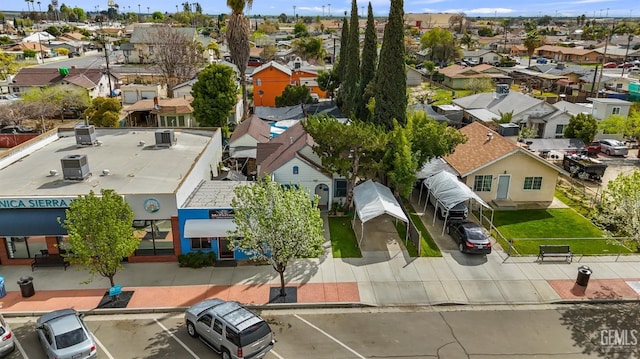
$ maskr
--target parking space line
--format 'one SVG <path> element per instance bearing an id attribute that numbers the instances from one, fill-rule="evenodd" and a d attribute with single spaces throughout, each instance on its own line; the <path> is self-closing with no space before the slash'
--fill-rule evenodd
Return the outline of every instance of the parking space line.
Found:
<path id="1" fill-rule="evenodd" d="M 103 344 L 99 341 L 95 335 L 93 336 L 95 343 L 99 346 L 109 359 L 115 359 L 109 352 Z"/>
<path id="2" fill-rule="evenodd" d="M 18 350 L 21 354 L 24 359 L 29 359 L 28 355 L 27 355 L 22 346 L 18 340 L 16 336 L 15 338 L 15 332 L 14 335 L 14 341 L 16 346 Z"/>
<path id="3" fill-rule="evenodd" d="M 198 355 L 197 355 L 183 342 L 178 338 L 165 326 L 159 321 L 158 320 L 154 318 L 154 321 L 168 334 L 179 344 L 189 353 L 196 359 L 200 359 Z"/>
<path id="4" fill-rule="evenodd" d="M 284 359 L 284 357 L 283 357 L 276 352 L 273 349 L 269 352 L 274 355 L 278 358 L 280 359 Z"/>
<path id="5" fill-rule="evenodd" d="M 341 346 L 355 355 L 359 358 L 362 359 L 366 359 L 366 357 L 360 354 L 339 340 L 323 330 L 316 326 L 310 322 L 304 319 L 297 314 L 294 315 L 294 316 L 314 329 L 318 331 Z"/>

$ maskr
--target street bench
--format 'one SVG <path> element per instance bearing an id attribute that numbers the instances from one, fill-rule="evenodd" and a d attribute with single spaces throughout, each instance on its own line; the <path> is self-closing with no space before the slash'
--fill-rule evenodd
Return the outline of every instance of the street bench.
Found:
<path id="1" fill-rule="evenodd" d="M 569 245 L 540 245 L 539 248 L 538 260 L 541 262 L 546 258 L 563 258 L 570 263 L 572 262 L 573 253 L 571 251 Z"/>
<path id="2" fill-rule="evenodd" d="M 38 267 L 53 267 L 60 266 L 64 267 L 65 272 L 66 269 L 70 264 L 67 260 L 58 254 L 35 254 L 34 259 L 31 264 L 32 270 L 33 271 Z"/>

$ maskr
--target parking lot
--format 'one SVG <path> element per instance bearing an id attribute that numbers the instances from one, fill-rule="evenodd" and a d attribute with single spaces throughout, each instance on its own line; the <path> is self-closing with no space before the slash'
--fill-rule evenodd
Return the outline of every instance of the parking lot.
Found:
<path id="1" fill-rule="evenodd" d="M 414 307 L 375 309 L 366 308 L 271 311 L 262 313 L 273 329 L 277 342 L 274 349 L 265 357 L 270 359 L 317 358 L 424 358 L 428 357 L 457 358 L 480 358 L 495 357 L 526 358 L 534 355 L 540 358 L 556 357 L 560 352 L 563 358 L 575 358 L 592 357 L 583 353 L 581 347 L 589 345 L 591 334 L 598 335 L 596 329 L 584 334 L 584 328 L 567 326 L 567 322 L 581 323 L 586 320 L 592 321 L 593 328 L 598 328 L 601 321 L 626 308 L 613 306 L 588 313 L 588 318 L 581 317 L 584 310 L 577 306 L 522 308 L 461 307 L 421 308 Z M 93 333 L 98 344 L 99 358 L 119 359 L 156 358 L 206 358 L 217 357 L 211 350 L 198 340 L 187 335 L 181 313 L 159 314 L 87 315 L 85 321 Z M 9 358 L 41 359 L 45 356 L 38 342 L 33 326 L 36 318 L 6 318 L 13 329 L 19 346 Z M 631 322 L 637 319 L 636 307 L 628 307 Z M 580 330 L 585 342 L 575 342 L 574 330 Z M 639 349 L 635 344 L 633 350 Z M 596 357 L 599 348 L 594 353 Z"/>

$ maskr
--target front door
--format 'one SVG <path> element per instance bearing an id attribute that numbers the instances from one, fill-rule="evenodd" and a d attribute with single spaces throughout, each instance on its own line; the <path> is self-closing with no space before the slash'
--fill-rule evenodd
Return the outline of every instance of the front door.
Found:
<path id="1" fill-rule="evenodd" d="M 232 259 L 234 258 L 234 254 L 233 250 L 230 250 L 229 247 L 230 241 L 226 238 L 219 238 L 218 242 L 219 248 L 218 247 L 219 253 L 220 260 L 221 259 Z"/>
<path id="2" fill-rule="evenodd" d="M 315 194 L 319 196 L 318 206 L 322 206 L 320 207 L 322 208 L 328 209 L 329 197 L 329 189 L 327 185 L 325 184 L 318 184 L 315 188 Z"/>
<path id="3" fill-rule="evenodd" d="M 505 199 L 509 196 L 508 195 L 510 180 L 510 175 L 499 175 L 498 181 L 498 185 L 497 190 L 496 199 Z"/>

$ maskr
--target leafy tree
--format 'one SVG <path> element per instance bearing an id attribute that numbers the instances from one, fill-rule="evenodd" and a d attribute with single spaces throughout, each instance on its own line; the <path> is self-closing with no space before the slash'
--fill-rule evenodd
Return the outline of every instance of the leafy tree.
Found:
<path id="1" fill-rule="evenodd" d="M 310 116 L 303 124 L 304 129 L 314 140 L 317 144 L 312 150 L 322 159 L 322 165 L 330 172 L 344 177 L 347 181 L 347 207 L 351 206 L 353 196 L 352 192 L 358 179 L 373 178 L 381 169 L 381 161 L 384 155 L 387 139 L 383 129 L 371 123 L 355 120 L 348 123 L 342 123 L 335 118 L 324 116 Z"/>
<path id="2" fill-rule="evenodd" d="M 370 114 L 366 106 L 370 99 L 373 95 L 372 91 L 367 91 L 367 86 L 373 83 L 375 76 L 375 71 L 377 64 L 377 37 L 375 29 L 375 22 L 371 3 L 369 2 L 366 28 L 363 48 L 362 53 L 362 59 L 360 67 L 360 78 L 359 89 L 356 104 L 356 117 L 362 120 L 367 120 Z"/>
<path id="3" fill-rule="evenodd" d="M 599 122 L 598 129 L 602 130 L 606 134 L 625 134 L 627 128 L 627 124 L 625 118 L 619 115 L 612 115 L 607 118 Z"/>
<path id="4" fill-rule="evenodd" d="M 466 137 L 459 131 L 452 127 L 448 126 L 444 123 L 439 123 L 433 119 L 429 118 L 424 111 L 410 112 L 407 117 L 406 136 L 411 144 L 412 154 L 415 159 L 415 163 L 416 167 L 414 173 L 423 167 L 427 162 L 433 158 L 453 153 L 456 146 L 466 142 Z"/>
<path id="5" fill-rule="evenodd" d="M 294 33 L 296 38 L 309 36 L 307 29 L 307 27 L 305 23 L 301 21 L 298 21 L 294 26 Z"/>
<path id="6" fill-rule="evenodd" d="M 543 40 L 535 29 L 531 31 L 527 32 L 525 39 L 523 41 L 523 45 L 526 47 L 529 58 L 528 63 L 529 68 L 531 63 L 531 58 L 536 48 L 540 47 L 543 43 Z"/>
<path id="7" fill-rule="evenodd" d="M 500 119 L 499 117 L 498 122 L 502 124 L 507 123 L 511 123 L 513 118 L 513 111 L 506 112 L 504 113 L 500 111 L 499 110 L 500 115 Z"/>
<path id="8" fill-rule="evenodd" d="M 88 269 L 91 277 L 88 281 L 92 280 L 95 274 L 108 278 L 112 287 L 115 285 L 114 278 L 117 272 L 122 268 L 122 259 L 132 255 L 138 247 L 141 239 L 134 237 L 133 218 L 133 212 L 122 196 L 109 189 L 103 189 L 100 196 L 96 196 L 93 191 L 72 201 L 66 212 L 66 218 L 62 225 L 69 232 L 68 240 L 72 254 L 67 254 L 66 258 L 73 264 L 80 265 Z"/>
<path id="9" fill-rule="evenodd" d="M 375 92 L 375 100 L 376 106 L 373 116 L 374 122 L 382 126 L 388 130 L 392 129 L 394 117 L 402 126 L 406 123 L 406 110 L 408 101 L 406 91 L 406 72 L 404 62 L 404 56 L 405 52 L 403 40 L 404 35 L 403 33 L 404 23 L 403 0 L 391 0 L 390 11 L 387 24 L 385 27 L 382 46 L 380 54 L 380 59 L 376 73 Z"/>
<path id="10" fill-rule="evenodd" d="M 465 32 L 462 36 L 459 41 L 461 45 L 464 45 L 467 49 L 468 50 L 473 50 L 475 49 L 475 45 L 477 45 L 477 41 L 476 40 L 471 33 Z"/>
<path id="11" fill-rule="evenodd" d="M 245 74 L 250 54 L 250 46 L 249 42 L 250 30 L 250 26 L 249 19 L 244 15 L 243 11 L 245 6 L 250 10 L 253 0 L 227 0 L 227 6 L 231 7 L 232 13 L 228 21 L 226 36 L 232 61 L 237 67 L 240 74 Z M 242 91 L 243 109 L 242 120 L 247 119 L 249 110 L 246 77 L 241 75 L 240 80 Z"/>
<path id="12" fill-rule="evenodd" d="M 78 7 L 74 7 L 72 10 L 75 15 L 75 19 L 78 21 L 83 21 L 87 19 L 86 13 L 85 12 L 82 8 Z"/>
<path id="13" fill-rule="evenodd" d="M 278 48 L 273 44 L 268 44 L 264 46 L 263 47 L 260 56 L 264 61 L 271 61 L 275 59 L 275 56 L 278 50 Z"/>
<path id="14" fill-rule="evenodd" d="M 411 145 L 408 139 L 407 130 L 401 126 L 394 119 L 394 129 L 390 134 L 390 138 L 389 142 L 393 145 L 387 147 L 390 149 L 387 153 L 387 157 L 390 161 L 392 169 L 388 173 L 389 179 L 396 193 L 407 199 L 411 193 L 416 180 L 416 171 L 417 167 L 416 160 L 412 153 Z"/>
<path id="15" fill-rule="evenodd" d="M 57 48 L 53 49 L 53 52 L 57 53 L 59 55 L 63 56 L 67 56 L 69 53 L 69 49 L 60 47 L 62 48 Z"/>
<path id="16" fill-rule="evenodd" d="M 343 112 L 349 116 L 355 114 L 355 110 L 358 93 L 358 87 L 360 67 L 359 54 L 359 20 L 357 10 L 357 4 L 356 0 L 352 0 L 351 16 L 350 21 L 346 55 L 344 59 L 344 77 L 341 82 L 341 88 L 338 95 L 341 99 L 342 107 Z"/>
<path id="17" fill-rule="evenodd" d="M 640 105 L 639 103 L 635 102 L 631 107 L 628 117 L 627 117 L 625 133 L 627 135 L 635 138 L 640 139 L 640 112 L 638 108 Z"/>
<path id="18" fill-rule="evenodd" d="M 596 217 L 596 223 L 601 227 L 615 236 L 626 236 L 640 248 L 640 211 L 637 210 L 640 208 L 640 172 L 637 168 L 634 172 L 627 174 L 620 174 L 613 180 L 609 181 L 602 197 L 602 202 Z"/>
<path id="19" fill-rule="evenodd" d="M 345 77 L 345 71 L 347 52 L 349 33 L 349 26 L 346 17 L 343 20 L 341 36 L 340 44 L 340 48 L 338 57 L 337 57 L 335 66 L 337 70 L 337 74 L 340 80 L 343 81 Z"/>
<path id="20" fill-rule="evenodd" d="M 280 297 L 286 296 L 284 274 L 288 265 L 293 259 L 303 257 L 319 257 L 323 252 L 322 245 L 324 241 L 323 232 L 323 223 L 318 206 L 318 195 L 311 199 L 306 191 L 295 186 L 284 186 L 271 180 L 269 176 L 265 176 L 264 180 L 259 181 L 252 185 L 236 187 L 234 191 L 235 197 L 231 203 L 235 213 L 234 221 L 237 227 L 231 242 L 231 247 L 236 250 L 241 250 L 255 260 L 268 261 L 279 275 L 281 284 Z"/>
<path id="21" fill-rule="evenodd" d="M 61 35 L 61 33 L 57 26 L 50 26 L 43 30 L 53 36 L 57 37 Z"/>
<path id="22" fill-rule="evenodd" d="M 436 27 L 428 31 L 420 38 L 421 48 L 424 49 L 430 49 L 429 59 L 435 62 L 441 66 L 455 59 L 459 52 L 456 46 L 455 40 L 451 32 L 445 29 L 439 28 Z"/>
<path id="23" fill-rule="evenodd" d="M 7 80 L 7 75 L 11 74 L 15 74 L 18 70 L 18 64 L 16 60 L 16 55 L 8 54 L 1 50 L 0 51 L 0 80 Z"/>
<path id="24" fill-rule="evenodd" d="M 490 37 L 495 36 L 491 27 L 486 27 L 486 26 L 478 29 L 478 35 L 482 37 Z"/>
<path id="25" fill-rule="evenodd" d="M 319 89 L 323 91 L 328 91 L 326 92 L 333 93 L 337 89 L 340 84 L 339 78 L 337 74 L 337 70 L 338 69 L 334 68 L 326 71 L 321 69 L 318 73 L 317 81 Z"/>
<path id="26" fill-rule="evenodd" d="M 84 111 L 84 116 L 89 117 L 90 123 L 100 127 L 117 127 L 122 106 L 117 98 L 107 98 L 99 97 L 92 100 L 91 106 Z"/>
<path id="27" fill-rule="evenodd" d="M 35 118 L 40 117 L 41 119 L 54 117 L 56 112 L 68 108 L 75 108 L 81 111 L 90 105 L 90 98 L 88 94 L 84 89 L 71 85 L 57 85 L 41 89 L 37 88 L 31 89 L 22 95 L 22 103 L 31 110 L 31 118 Z M 41 130 L 46 130 L 43 123 Z"/>
<path id="28" fill-rule="evenodd" d="M 154 11 L 151 16 L 154 21 L 160 21 L 164 20 L 164 15 L 163 13 L 159 11 Z"/>
<path id="29" fill-rule="evenodd" d="M 494 86 L 492 78 L 472 78 L 468 83 L 466 87 L 468 91 L 469 90 L 474 94 L 490 91 Z"/>
<path id="30" fill-rule="evenodd" d="M 592 115 L 580 113 L 572 116 L 571 117 L 568 125 L 565 129 L 564 136 L 566 138 L 577 138 L 582 140 L 586 144 L 591 143 L 597 131 L 598 127 L 598 121 Z"/>
<path id="31" fill-rule="evenodd" d="M 449 28 L 455 32 L 458 33 L 464 33 L 465 31 L 464 26 L 465 18 L 465 14 L 463 13 L 458 13 L 450 16 L 449 21 Z"/>
<path id="32" fill-rule="evenodd" d="M 326 56 L 326 52 L 323 46 L 321 39 L 316 37 L 303 37 L 293 41 L 293 46 L 294 52 L 300 55 L 303 59 L 308 60 L 322 60 Z"/>
<path id="33" fill-rule="evenodd" d="M 281 107 L 297 105 L 307 103 L 311 103 L 312 99 L 310 95 L 310 89 L 305 86 L 291 85 L 287 85 L 283 91 L 281 96 L 276 96 L 275 101 L 276 107 Z"/>
<path id="34" fill-rule="evenodd" d="M 193 85 L 192 90 L 194 115 L 196 119 L 201 126 L 212 126 L 226 128 L 228 127 L 228 118 L 237 101 L 237 88 L 234 81 L 235 75 L 233 69 L 229 66 L 218 64 L 211 64 L 198 74 L 198 81 Z"/>
<path id="35" fill-rule="evenodd" d="M 35 58 L 37 54 L 37 51 L 29 49 L 25 49 L 23 52 L 23 56 L 26 58 Z"/>

